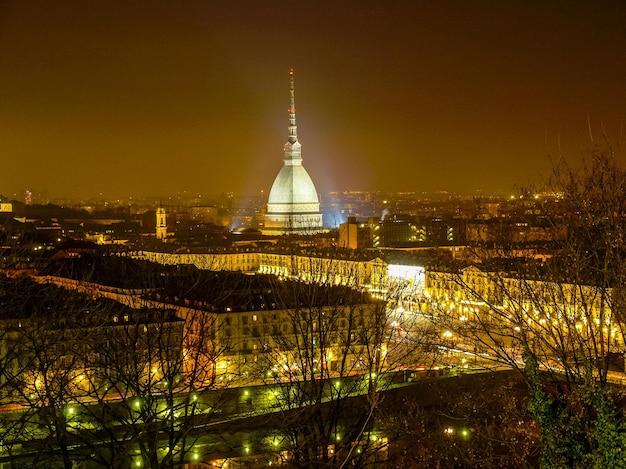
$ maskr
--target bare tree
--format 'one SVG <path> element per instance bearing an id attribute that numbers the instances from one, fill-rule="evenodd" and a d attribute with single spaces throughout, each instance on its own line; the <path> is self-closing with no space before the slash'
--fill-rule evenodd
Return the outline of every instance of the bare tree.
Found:
<path id="1" fill-rule="evenodd" d="M 118 467 L 131 464 L 146 467 L 178 467 L 199 460 L 213 450 L 207 441 L 200 442 L 203 428 L 214 419 L 222 396 L 214 390 L 225 385 L 219 382 L 215 366 L 221 347 L 215 343 L 215 316 L 207 304 L 205 309 L 163 304 L 147 298 L 140 302 L 151 308 L 133 309 L 106 298 L 90 299 L 101 294 L 124 298 L 126 290 L 94 285 L 81 282 L 58 282 L 89 291 L 89 295 L 48 285 L 37 285 L 27 279 L 18 281 L 5 278 L 2 288 L 5 325 L 1 342 L 0 371 L 3 395 L 2 403 L 5 410 L 2 414 L 3 444 L 13 459 L 21 457 L 39 465 L 61 461 L 66 468 L 75 463 L 88 461 L 91 467 Z M 157 286 L 153 283 L 145 291 L 153 291 Z"/>
<path id="2" fill-rule="evenodd" d="M 492 468 L 514 468 L 535 467 L 537 457 L 539 432 L 526 405 L 528 394 L 524 382 L 519 374 L 510 371 L 498 373 L 466 374 L 445 379 L 422 381 L 415 385 L 411 393 L 407 393 L 402 389 L 391 391 L 379 409 L 382 428 L 391 441 L 387 467 Z"/>
<path id="3" fill-rule="evenodd" d="M 72 467 L 73 461 L 79 460 L 72 448 L 82 441 L 81 424 L 76 420 L 78 404 L 87 400 L 92 390 L 92 374 L 87 356 L 88 332 L 102 325 L 102 311 L 80 294 L 68 293 L 50 285 L 44 286 L 35 285 L 28 279 L 14 280 L 5 278 L 2 283 L 4 288 L 12 291 L 3 297 L 4 335 L 2 342 L 2 357 L 1 378 L 4 385 L 2 399 L 6 411 L 2 413 L 3 443 L 10 455 L 17 457 L 26 454 L 34 464 L 51 464 L 56 461 L 67 467 Z"/>
<path id="4" fill-rule="evenodd" d="M 235 343 L 242 340 L 250 344 L 248 372 L 261 378 L 268 388 L 265 404 L 283 416 L 274 436 L 264 445 L 281 463 L 291 467 L 361 467 L 385 454 L 388 440 L 378 431 L 374 413 L 382 398 L 381 393 L 404 379 L 405 370 L 427 363 L 429 347 L 426 341 L 430 330 L 418 322 L 415 316 L 403 315 L 399 306 L 400 289 L 393 292 L 393 298 L 373 299 L 369 293 L 353 288 L 334 286 L 336 280 L 335 263 L 327 258 L 318 262 L 313 257 L 303 273 L 302 266 L 292 270 L 306 274 L 306 281 L 288 281 L 274 280 L 271 287 L 272 307 L 255 313 L 248 327 L 250 335 L 234 338 Z M 352 284 L 345 277 L 343 283 Z M 342 271 L 343 276 L 352 274 Z"/>
<path id="5" fill-rule="evenodd" d="M 513 257 L 512 245 L 493 246 L 503 255 L 500 259 L 485 260 L 479 266 L 452 269 L 447 272 L 431 273 L 431 295 L 438 325 L 448 331 L 457 350 L 472 353 L 479 361 L 511 366 L 523 370 L 531 393 L 531 409 L 541 429 L 543 442 L 542 467 L 624 467 L 624 460 L 619 450 L 626 442 L 623 413 L 618 404 L 620 393 L 610 383 L 624 380 L 624 288 L 626 280 L 626 252 L 624 248 L 626 212 L 626 172 L 617 165 L 613 149 L 595 147 L 589 160 L 579 171 L 559 161 L 550 180 L 550 189 L 558 195 L 556 200 L 542 216 L 555 228 L 554 233 L 566 233 L 553 241 L 549 258 L 538 259 Z"/>

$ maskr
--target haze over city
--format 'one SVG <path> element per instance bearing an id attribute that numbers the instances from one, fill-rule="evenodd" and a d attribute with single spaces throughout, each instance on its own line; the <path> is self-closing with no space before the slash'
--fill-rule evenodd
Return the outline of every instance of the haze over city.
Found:
<path id="1" fill-rule="evenodd" d="M 286 1 L 0 1 L 0 468 L 240 468 L 331 469 L 426 468 L 453 469 L 584 468 L 623 469 L 626 465 L 626 161 L 623 148 L 626 107 L 626 3 L 618 0 L 582 1 Z"/>
<path id="2" fill-rule="evenodd" d="M 615 141 L 621 140 L 626 107 L 626 64 L 622 59 L 626 44 L 626 5 L 620 1 L 518 2 L 277 2 L 150 2 L 149 6 L 121 1 L 79 3 L 38 1 L 0 3 L 0 152 L 3 162 L 0 195 L 21 197 L 25 190 L 46 191 L 53 197 L 160 195 L 178 191 L 266 193 L 282 163 L 282 146 L 287 136 L 289 68 L 295 68 L 298 129 L 305 165 L 320 192 L 340 190 L 507 192 L 515 186 L 536 182 L 549 171 L 551 157 L 579 161 L 587 146 L 604 133 Z"/>

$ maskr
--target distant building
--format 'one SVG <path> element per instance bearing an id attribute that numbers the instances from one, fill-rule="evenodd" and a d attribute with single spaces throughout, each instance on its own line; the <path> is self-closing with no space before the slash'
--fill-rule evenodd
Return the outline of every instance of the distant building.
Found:
<path id="1" fill-rule="evenodd" d="M 271 235 L 296 234 L 312 234 L 319 233 L 323 227 L 319 201 L 317 191 L 313 182 L 306 169 L 302 166 L 301 145 L 298 140 L 295 112 L 294 85 L 294 79 L 293 70 L 290 71 L 290 79 L 289 137 L 284 147 L 284 165 L 277 176 L 270 190 L 264 222 L 263 234 Z"/>
<path id="2" fill-rule="evenodd" d="M 418 217 L 416 221 L 416 241 L 425 246 L 436 246 L 459 245 L 461 242 L 461 224 L 459 220 L 451 217 Z"/>
<path id="3" fill-rule="evenodd" d="M 217 225 L 220 223 L 218 208 L 215 206 L 195 206 L 191 208 L 191 218 L 195 221 Z"/>
<path id="4" fill-rule="evenodd" d="M 13 212 L 13 206 L 10 200 L 6 199 L 1 196 L 0 197 L 0 213 L 9 213 Z"/>
<path id="5" fill-rule="evenodd" d="M 564 240 L 567 235 L 567 227 L 563 224 L 553 224 L 550 220 L 531 217 L 512 217 L 508 218 L 503 218 L 484 220 L 476 220 L 467 223 L 466 232 L 467 241 L 471 243 L 498 243 L 504 245 L 535 243 L 543 243 L 558 240 Z"/>
<path id="6" fill-rule="evenodd" d="M 348 217 L 347 221 L 339 225 L 339 236 L 338 243 L 339 247 L 353 249 L 364 249 L 373 247 L 373 243 L 372 230 L 368 223 L 358 222 L 355 217 Z"/>
<path id="7" fill-rule="evenodd" d="M 161 203 L 156 212 L 156 238 L 159 240 L 165 240 L 167 236 L 166 212 Z"/>
<path id="8" fill-rule="evenodd" d="M 417 241 L 417 226 L 416 228 L 414 217 L 404 214 L 394 214 L 380 219 L 380 246 L 394 247 Z"/>
<path id="9" fill-rule="evenodd" d="M 358 226 L 354 217 L 349 217 L 347 221 L 340 224 L 339 229 L 339 239 L 338 243 L 339 247 L 353 249 L 357 249 L 357 236 Z"/>

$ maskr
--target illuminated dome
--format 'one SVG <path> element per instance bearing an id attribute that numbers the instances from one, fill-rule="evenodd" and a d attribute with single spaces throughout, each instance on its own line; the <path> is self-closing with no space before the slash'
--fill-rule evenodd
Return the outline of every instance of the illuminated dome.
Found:
<path id="1" fill-rule="evenodd" d="M 290 71 L 291 83 L 290 89 L 291 104 L 289 111 L 289 135 L 288 140 L 284 147 L 284 164 L 276 178 L 270 191 L 265 218 L 263 233 L 272 235 L 293 233 L 300 234 L 313 234 L 322 231 L 322 215 L 319 209 L 319 201 L 317 192 L 313 182 L 307 171 L 302 165 L 301 146 L 297 138 L 297 128 L 295 119 L 294 86 L 293 70 Z"/>
<path id="2" fill-rule="evenodd" d="M 275 206 L 274 209 L 279 209 L 278 205 L 284 205 L 317 204 L 313 211 L 319 211 L 319 204 L 317 192 L 312 180 L 304 167 L 301 165 L 285 165 L 276 177 L 269 195 L 268 204 Z"/>

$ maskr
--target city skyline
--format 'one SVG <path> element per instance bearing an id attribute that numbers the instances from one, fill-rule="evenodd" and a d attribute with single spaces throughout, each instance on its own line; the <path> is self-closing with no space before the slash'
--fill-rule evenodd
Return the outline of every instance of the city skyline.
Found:
<path id="1" fill-rule="evenodd" d="M 576 164 L 588 145 L 605 133 L 614 143 L 621 140 L 626 104 L 626 65 L 619 54 L 626 47 L 626 6 L 619 1 L 509 4 L 484 1 L 441 5 L 400 1 L 392 7 L 380 2 L 295 4 L 278 1 L 225 3 L 192 2 L 174 6 L 166 2 L 151 2 L 150 9 L 120 1 L 99 5 L 36 1 L 0 3 L 0 151 L 4 164 L 0 193 L 9 197 L 26 189 L 59 197 L 154 195 L 184 191 L 210 193 L 267 193 L 280 166 L 287 127 L 288 71 L 293 66 L 298 80 L 298 123 L 304 162 L 319 190 L 508 192 L 516 185 L 537 184 L 549 171 L 549 158 L 562 156 Z"/>

